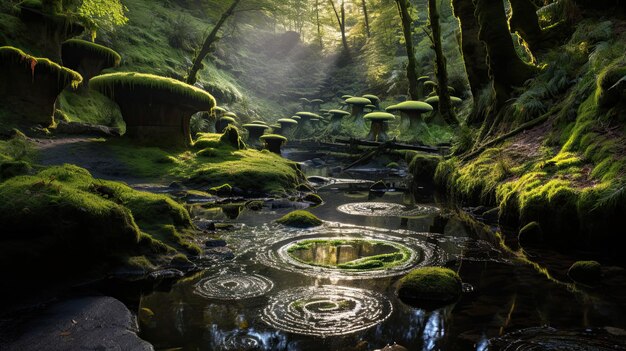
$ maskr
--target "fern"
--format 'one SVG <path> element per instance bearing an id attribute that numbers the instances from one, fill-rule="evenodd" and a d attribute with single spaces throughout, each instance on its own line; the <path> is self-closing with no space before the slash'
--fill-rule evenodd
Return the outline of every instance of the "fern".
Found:
<path id="1" fill-rule="evenodd" d="M 596 204 L 593 209 L 594 211 L 599 209 L 608 210 L 614 210 L 626 204 L 626 183 L 621 182 L 608 189 L 604 195 L 599 198 Z"/>

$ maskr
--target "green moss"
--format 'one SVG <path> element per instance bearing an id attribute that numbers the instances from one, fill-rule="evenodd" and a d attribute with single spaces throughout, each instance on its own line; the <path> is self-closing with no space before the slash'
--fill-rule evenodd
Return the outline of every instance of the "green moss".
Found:
<path id="1" fill-rule="evenodd" d="M 385 166 L 388 168 L 393 169 L 397 169 L 399 168 L 399 164 L 396 162 L 390 162 Z"/>
<path id="2" fill-rule="evenodd" d="M 58 75 L 58 81 L 63 85 L 71 85 L 76 88 L 83 80 L 80 74 L 74 71 L 60 65 L 46 58 L 40 58 L 29 55 L 17 48 L 8 46 L 0 47 L 0 62 L 15 63 L 22 64 L 30 70 L 33 70 L 33 74 L 35 74 L 35 68 L 38 74 L 48 74 L 52 73 Z"/>
<path id="3" fill-rule="evenodd" d="M 31 165 L 27 162 L 23 161 L 0 161 L 0 181 L 20 175 L 24 175 L 29 173 L 32 169 Z"/>
<path id="4" fill-rule="evenodd" d="M 113 50 L 104 46 L 88 41 L 77 39 L 69 39 L 62 44 L 63 61 L 66 66 L 74 67 L 78 66 L 81 58 L 87 56 L 94 56 L 103 59 L 104 63 L 104 67 L 114 67 L 119 65 L 121 61 L 121 56 Z"/>
<path id="5" fill-rule="evenodd" d="M 602 276 L 602 268 L 600 264 L 596 261 L 577 261 L 570 267 L 567 273 L 570 278 L 576 282 L 591 285 L 598 283 Z"/>
<path id="6" fill-rule="evenodd" d="M 437 167 L 442 160 L 442 157 L 423 154 L 417 154 L 410 160 L 409 167 L 409 172 L 417 182 L 430 182 L 434 181 L 434 178 Z"/>
<path id="7" fill-rule="evenodd" d="M 314 215 L 307 211 L 301 210 L 297 210 L 292 212 L 291 212 L 277 220 L 277 223 L 292 227 L 301 228 L 308 228 L 318 226 L 322 224 L 322 221 Z"/>
<path id="8" fill-rule="evenodd" d="M 323 203 L 323 199 L 318 195 L 316 194 L 310 193 L 306 195 L 303 198 L 304 201 L 312 203 L 315 205 L 319 205 L 319 204 Z"/>
<path id="9" fill-rule="evenodd" d="M 521 228 L 518 234 L 518 240 L 521 245 L 531 245 L 540 243 L 543 239 L 543 232 L 540 224 L 533 221 Z"/>
<path id="10" fill-rule="evenodd" d="M 172 101 L 182 105 L 190 103 L 206 107 L 205 110 L 209 110 L 216 105 L 215 99 L 210 94 L 203 90 L 180 81 L 170 78 L 150 74 L 131 72 L 117 72 L 97 76 L 91 79 L 89 83 L 89 87 L 111 98 L 115 98 L 115 96 L 121 92 L 136 92 L 137 94 L 149 92 L 153 94 L 161 94 L 168 97 Z"/>
<path id="11" fill-rule="evenodd" d="M 115 103 L 105 96 L 93 90 L 87 90 L 80 93 L 64 90 L 59 96 L 57 100 L 57 108 L 61 110 L 66 117 L 66 122 L 77 122 L 109 126 L 116 128 L 123 134 L 125 127 L 119 107 Z"/>
<path id="12" fill-rule="evenodd" d="M 404 302 L 415 306 L 431 308 L 442 306 L 452 303 L 458 300 L 462 293 L 462 287 L 461 280 L 458 274 L 450 269 L 438 267 L 425 267 L 415 269 L 400 279 L 397 292 L 399 298 Z"/>
<path id="13" fill-rule="evenodd" d="M 227 196 L 231 194 L 232 192 L 232 188 L 233 187 L 228 184 L 224 184 L 219 186 L 210 188 L 209 191 L 211 194 L 215 194 L 221 196 Z"/>

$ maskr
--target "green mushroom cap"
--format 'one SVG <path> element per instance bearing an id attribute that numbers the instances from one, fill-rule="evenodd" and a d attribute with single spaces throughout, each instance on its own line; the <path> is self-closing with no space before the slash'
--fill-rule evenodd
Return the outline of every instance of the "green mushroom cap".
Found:
<path id="1" fill-rule="evenodd" d="M 268 125 L 268 123 L 264 121 L 260 120 L 255 120 L 249 123 L 251 124 L 255 124 Z"/>
<path id="2" fill-rule="evenodd" d="M 236 122 L 235 118 L 228 116 L 224 116 L 220 118 L 220 122 L 229 122 L 234 123 Z"/>
<path id="3" fill-rule="evenodd" d="M 219 106 L 214 106 L 213 109 L 213 111 L 225 113 L 228 111 L 224 108 Z"/>
<path id="4" fill-rule="evenodd" d="M 301 117 L 299 116 L 295 116 L 295 115 L 290 118 L 297 121 L 301 120 Z"/>
<path id="5" fill-rule="evenodd" d="M 29 55 L 25 53 L 21 50 L 14 47 L 4 46 L 0 48 L 0 63 L 7 62 L 23 62 L 26 64 L 31 65 L 31 70 L 35 76 L 35 74 L 40 71 L 44 73 L 52 72 L 58 75 L 58 81 L 64 84 L 70 84 L 74 87 L 76 87 L 83 82 L 83 78 L 79 73 L 58 64 L 46 58 L 40 58 Z"/>
<path id="6" fill-rule="evenodd" d="M 299 100 L 300 102 L 304 102 L 308 103 L 311 102 L 309 99 L 305 98 L 300 98 Z"/>
<path id="7" fill-rule="evenodd" d="M 363 106 L 368 105 L 372 103 L 372 101 L 366 98 L 360 97 L 352 97 L 347 99 L 344 101 L 348 104 L 355 105 L 361 105 Z"/>
<path id="8" fill-rule="evenodd" d="M 295 120 L 291 118 L 282 118 L 276 121 L 279 123 L 293 124 L 297 124 L 299 123 Z"/>
<path id="9" fill-rule="evenodd" d="M 395 117 L 393 114 L 385 112 L 373 112 L 365 115 L 363 118 L 367 120 L 374 121 L 387 121 L 395 119 Z"/>
<path id="10" fill-rule="evenodd" d="M 425 82 L 429 80 L 430 78 L 427 76 L 422 76 L 418 78 L 417 81 L 420 82 Z"/>
<path id="11" fill-rule="evenodd" d="M 284 142 L 286 142 L 288 139 L 285 137 L 281 135 L 275 134 L 265 134 L 260 137 L 260 139 L 264 141 L 267 140 L 280 140 Z"/>
<path id="12" fill-rule="evenodd" d="M 361 97 L 368 99 L 373 103 L 379 102 L 380 100 L 381 99 L 377 96 L 372 94 L 366 94 Z"/>
<path id="13" fill-rule="evenodd" d="M 345 100 L 351 98 L 355 96 L 351 95 L 343 95 L 341 98 Z"/>
<path id="14" fill-rule="evenodd" d="M 369 104 L 365 106 L 365 108 L 376 109 L 377 107 L 375 105 Z"/>
<path id="15" fill-rule="evenodd" d="M 343 110 L 333 109 L 328 111 L 328 113 L 335 116 L 347 116 L 351 115 L 350 112 Z"/>
<path id="16" fill-rule="evenodd" d="M 224 116 L 229 117 L 237 118 L 236 114 L 233 112 L 229 112 L 231 111 L 224 113 Z"/>
<path id="17" fill-rule="evenodd" d="M 244 124 L 241 126 L 247 129 L 257 129 L 255 128 L 262 129 L 267 129 L 270 127 L 264 124 L 260 124 L 250 123 L 248 124 Z"/>
<path id="18" fill-rule="evenodd" d="M 433 81 L 427 80 L 429 81 L 425 81 L 424 84 L 425 87 L 436 87 L 437 85 L 438 84 Z"/>
<path id="19" fill-rule="evenodd" d="M 439 96 L 433 96 L 426 99 L 425 102 L 432 105 L 437 105 L 439 102 Z M 450 102 L 454 105 L 458 105 L 462 103 L 462 99 L 459 99 L 461 98 L 451 96 L 450 98 Z"/>
<path id="20" fill-rule="evenodd" d="M 320 104 L 324 102 L 323 100 L 319 99 L 313 99 L 309 101 L 312 103 L 320 103 Z"/>
<path id="21" fill-rule="evenodd" d="M 297 116 L 301 118 L 307 118 L 311 119 L 315 118 L 319 119 L 322 117 L 317 114 L 310 112 L 300 111 L 302 112 L 297 112 L 296 115 Z"/>
<path id="22" fill-rule="evenodd" d="M 433 107 L 429 104 L 425 102 L 411 100 L 407 100 L 398 104 L 387 107 L 386 112 L 399 111 L 403 111 L 408 112 L 415 111 L 423 113 L 432 111 Z"/>
<path id="23" fill-rule="evenodd" d="M 80 53 L 95 56 L 104 59 L 106 67 L 118 67 L 121 61 L 121 56 L 115 51 L 107 47 L 87 41 L 78 39 L 69 39 L 62 44 L 62 49 L 64 53 L 70 53 L 70 55 L 63 55 L 64 57 L 64 65 L 68 66 L 73 65 L 69 62 L 65 62 L 67 60 L 74 61 L 71 54 L 80 55 Z M 73 63 L 77 65 L 77 61 Z"/>

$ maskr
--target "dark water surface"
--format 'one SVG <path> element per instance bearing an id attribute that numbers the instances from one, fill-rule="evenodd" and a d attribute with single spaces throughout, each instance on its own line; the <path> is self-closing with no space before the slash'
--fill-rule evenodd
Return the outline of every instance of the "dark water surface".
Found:
<path id="1" fill-rule="evenodd" d="M 267 203 L 259 212 L 243 208 L 237 219 L 231 219 L 218 209 L 193 212 L 199 216 L 237 224 L 235 229 L 222 235 L 236 256 L 233 260 L 215 265 L 180 281 L 169 291 L 156 291 L 141 297 L 140 308 L 142 337 L 154 344 L 157 349 L 212 350 L 354 350 L 376 349 L 395 342 L 413 350 L 601 350 L 622 349 L 620 334 L 626 326 L 624 306 L 614 300 L 554 279 L 537 266 L 519 260 L 500 247 L 492 233 L 476 231 L 427 192 L 416 202 L 413 195 L 402 191 L 374 194 L 367 191 L 368 185 L 351 185 L 341 181 L 318 189 L 325 203 L 309 210 L 325 221 L 323 226 L 306 230 L 291 229 L 272 224 L 273 220 L 294 209 Z M 368 239 L 399 244 L 411 251 L 410 260 L 393 268 L 358 272 L 303 264 L 289 255 L 285 250 L 297 240 L 330 238 Z M 429 265 L 447 266 L 458 271 L 465 283 L 463 296 L 457 304 L 433 311 L 412 308 L 401 303 L 395 296 L 395 281 L 413 267 Z M 505 340 L 488 348 L 488 340 L 522 328 L 547 326 L 565 330 L 608 327 L 610 338 L 606 342 L 598 335 L 554 336 L 550 329 L 540 328 L 528 336 Z M 402 176 L 358 171 L 340 177 L 376 180 L 383 176 L 400 188 L 404 186 Z M 321 166 L 304 170 L 309 174 L 328 176 L 330 167 Z M 585 347 L 586 340 L 596 340 L 592 348 Z"/>

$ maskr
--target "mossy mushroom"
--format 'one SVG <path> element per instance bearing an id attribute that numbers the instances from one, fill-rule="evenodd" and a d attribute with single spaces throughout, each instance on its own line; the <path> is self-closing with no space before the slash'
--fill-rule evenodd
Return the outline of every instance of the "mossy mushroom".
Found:
<path id="1" fill-rule="evenodd" d="M 366 138 L 368 140 L 373 141 L 377 141 L 382 142 L 388 140 L 388 137 L 386 133 L 386 129 L 385 122 L 387 122 L 395 119 L 395 116 L 393 114 L 385 112 L 372 112 L 364 116 L 364 119 L 371 122 L 370 131 Z"/>
<path id="2" fill-rule="evenodd" d="M 327 128 L 326 133 L 330 135 L 335 135 L 340 134 L 342 130 L 341 123 L 344 117 L 350 116 L 350 113 L 346 111 L 337 109 L 332 109 L 334 110 L 329 110 L 330 122 Z"/>
<path id="3" fill-rule="evenodd" d="M 453 303 L 459 299 L 462 293 L 462 283 L 460 278 L 457 273 L 447 268 L 437 267 L 424 267 L 420 268 L 416 268 L 400 279 L 397 291 L 398 297 L 404 302 L 412 306 L 420 307 L 429 309 L 436 308 Z"/>
<path id="4" fill-rule="evenodd" d="M 266 125 L 270 126 L 269 125 L 266 121 L 258 120 L 254 120 L 249 123 L 251 124 L 261 124 Z"/>
<path id="5" fill-rule="evenodd" d="M 301 117 L 296 115 L 295 115 L 290 118 L 299 122 L 301 119 Z"/>
<path id="6" fill-rule="evenodd" d="M 258 145 L 261 137 L 265 131 L 265 130 L 269 129 L 269 126 L 262 124 L 257 124 L 252 123 L 248 124 L 243 124 L 242 127 L 246 129 L 248 131 L 248 135 L 247 142 L 250 145 Z"/>
<path id="7" fill-rule="evenodd" d="M 296 113 L 296 116 L 301 117 L 298 123 L 298 127 L 295 134 L 296 138 L 302 138 L 310 136 L 314 131 L 314 127 L 311 119 L 318 119 L 322 117 L 314 113 L 303 111 Z"/>
<path id="8" fill-rule="evenodd" d="M 425 90 L 424 83 L 431 79 L 427 76 L 422 76 L 417 79 L 418 87 L 418 97 L 421 99 L 427 93 L 423 90 Z"/>
<path id="9" fill-rule="evenodd" d="M 271 152 L 280 155 L 281 153 L 281 147 L 286 143 L 288 139 L 282 135 L 272 134 L 261 135 L 260 140 L 264 142 L 264 147 Z"/>
<path id="10" fill-rule="evenodd" d="M 375 111 L 376 109 L 377 111 L 377 107 L 376 106 L 372 104 L 369 104 L 364 107 L 364 111 L 366 109 L 371 112 Z"/>
<path id="11" fill-rule="evenodd" d="M 366 98 L 371 101 L 371 104 L 375 106 L 376 109 L 380 109 L 380 101 L 381 101 L 379 97 L 375 95 L 371 94 L 366 94 L 361 97 Z"/>
<path id="12" fill-rule="evenodd" d="M 371 104 L 371 102 L 369 99 L 360 97 L 353 97 L 344 101 L 351 106 L 352 111 L 351 115 L 353 120 L 357 126 L 364 127 L 365 125 L 363 118 L 365 106 Z"/>
<path id="13" fill-rule="evenodd" d="M 354 97 L 353 95 L 345 94 L 347 95 L 342 95 L 342 97 L 340 97 L 344 100 Z"/>
<path id="14" fill-rule="evenodd" d="M 81 74 L 86 84 L 92 77 L 99 74 L 103 69 L 115 67 L 119 66 L 121 59 L 120 55 L 113 50 L 104 46 L 83 40 L 75 39 L 71 39 L 64 42 L 61 47 L 61 54 L 63 65 L 76 71 Z"/>
<path id="15" fill-rule="evenodd" d="M 305 98 L 300 98 L 299 100 L 301 104 L 302 108 L 302 110 L 306 110 L 307 108 L 307 106 L 309 106 L 311 102 L 309 99 Z"/>
<path id="16" fill-rule="evenodd" d="M 215 106 L 211 109 L 211 113 L 218 119 L 224 116 L 225 113 L 228 112 L 226 109 L 220 106 Z"/>
<path id="17" fill-rule="evenodd" d="M 298 123 L 299 122 L 294 119 L 290 118 L 283 118 L 276 121 L 280 124 L 281 134 L 284 135 L 291 135 L 298 124 Z"/>
<path id="18" fill-rule="evenodd" d="M 230 117 L 234 118 L 234 119 L 238 118 L 236 114 L 234 112 L 228 111 L 224 113 L 223 116 Z"/>
<path id="19" fill-rule="evenodd" d="M 433 111 L 432 106 L 424 102 L 408 100 L 396 105 L 393 105 L 387 108 L 387 112 L 400 112 L 402 120 L 400 126 L 402 134 L 411 135 L 416 135 L 420 128 L 425 128 L 425 124 L 421 116 L 424 113 Z"/>
<path id="20" fill-rule="evenodd" d="M 235 125 L 236 121 L 234 117 L 228 116 L 224 116 L 220 118 L 219 118 L 216 124 L 216 132 L 219 133 L 223 133 L 227 126 L 231 125 Z"/>
<path id="21" fill-rule="evenodd" d="M 0 103 L 4 110 L 18 117 L 22 122 L 40 124 L 47 128 L 54 120 L 53 116 L 58 95 L 68 86 L 76 87 L 83 81 L 80 74 L 57 64 L 47 59 L 33 57 L 16 48 L 10 47 L 0 47 L 0 95 Z"/>
<path id="22" fill-rule="evenodd" d="M 431 115 L 429 119 L 429 123 L 443 125 L 447 124 L 445 122 L 439 113 L 439 96 L 433 96 L 426 99 L 425 102 L 433 107 L 434 112 Z M 451 105 L 455 107 L 460 105 L 462 103 L 462 99 L 458 98 L 459 97 L 450 96 L 450 101 Z"/>
<path id="23" fill-rule="evenodd" d="M 60 10 L 50 5 L 46 6 L 46 1 L 22 1 L 19 5 L 19 16 L 21 21 L 26 25 L 28 29 L 24 34 L 28 46 L 38 50 L 37 54 L 41 54 L 56 62 L 61 62 L 61 43 L 68 39 L 81 34 L 86 29 L 82 25 L 78 23 L 71 17 L 57 12 Z"/>
<path id="24" fill-rule="evenodd" d="M 437 83 L 433 82 L 435 81 L 428 80 L 423 83 L 423 85 L 425 90 L 430 90 L 430 92 L 436 92 L 437 87 Z"/>
<path id="25" fill-rule="evenodd" d="M 312 99 L 309 104 L 310 104 L 312 111 L 319 111 L 320 109 L 321 104 L 325 103 L 324 102 L 323 100 L 319 99 Z"/>
<path id="26" fill-rule="evenodd" d="M 142 143 L 159 146 L 186 146 L 191 144 L 189 125 L 191 115 L 198 111 L 206 111 L 212 109 L 215 104 L 215 98 L 205 91 L 174 79 L 148 74 L 129 72 L 119 72 L 97 76 L 91 79 L 89 84 L 90 88 L 100 92 L 116 101 L 119 106 L 126 125 L 126 135 Z"/>

